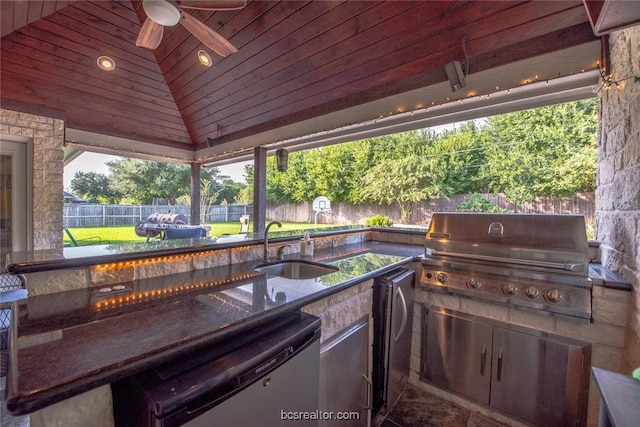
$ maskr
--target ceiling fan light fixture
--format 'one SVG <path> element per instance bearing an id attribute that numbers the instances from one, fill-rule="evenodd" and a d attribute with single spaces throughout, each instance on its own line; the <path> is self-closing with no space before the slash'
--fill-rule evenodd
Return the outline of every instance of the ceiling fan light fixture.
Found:
<path id="1" fill-rule="evenodd" d="M 180 10 L 167 0 L 143 0 L 143 8 L 147 16 L 155 22 L 164 26 L 174 26 L 180 21 Z"/>
<path id="2" fill-rule="evenodd" d="M 108 71 L 110 71 L 114 70 L 116 65 L 114 60 L 111 58 L 107 56 L 99 56 L 97 59 L 97 63 L 99 67 L 103 70 Z"/>
<path id="3" fill-rule="evenodd" d="M 197 54 L 199 62 L 204 66 L 209 67 L 213 66 L 212 65 L 212 61 L 211 57 L 207 52 L 203 50 L 199 50 Z"/>

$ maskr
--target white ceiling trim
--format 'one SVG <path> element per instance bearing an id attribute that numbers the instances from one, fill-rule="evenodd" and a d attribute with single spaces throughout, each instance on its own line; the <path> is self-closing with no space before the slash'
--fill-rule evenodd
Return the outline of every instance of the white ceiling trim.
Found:
<path id="1" fill-rule="evenodd" d="M 157 161 L 173 163 L 188 164 L 194 162 L 194 151 L 190 149 L 181 149 L 170 147 L 134 140 L 79 130 L 71 128 L 66 128 L 65 133 L 65 151 L 75 150 L 80 151 L 84 151 Z M 65 165 L 71 162 L 75 157 L 69 159 L 71 160 L 65 161 Z"/>

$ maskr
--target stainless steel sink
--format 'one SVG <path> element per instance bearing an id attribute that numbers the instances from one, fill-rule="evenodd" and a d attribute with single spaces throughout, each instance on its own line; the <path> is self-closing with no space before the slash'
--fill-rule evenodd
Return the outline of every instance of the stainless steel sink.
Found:
<path id="1" fill-rule="evenodd" d="M 327 274 L 339 271 L 339 268 L 329 265 L 303 260 L 280 260 L 261 264 L 255 267 L 255 271 L 261 272 L 269 275 L 281 277 L 289 279 L 310 279 L 320 277 Z"/>

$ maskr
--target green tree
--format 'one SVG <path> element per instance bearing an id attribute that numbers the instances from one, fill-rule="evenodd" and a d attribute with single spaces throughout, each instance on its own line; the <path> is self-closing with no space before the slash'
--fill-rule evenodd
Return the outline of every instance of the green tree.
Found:
<path id="1" fill-rule="evenodd" d="M 288 170 L 284 173 L 277 171 L 274 158 L 267 159 L 267 201 L 272 202 L 298 202 L 309 201 L 320 195 L 324 196 L 335 202 L 345 201 L 353 203 L 359 200 L 360 178 L 379 162 L 389 159 L 400 159 L 419 150 L 419 146 L 432 135 L 428 132 L 415 131 L 389 135 L 303 151 L 290 153 Z"/>
<path id="2" fill-rule="evenodd" d="M 502 192 L 511 200 L 517 203 L 521 203 L 542 195 L 565 197 L 580 192 L 594 192 L 597 149 L 596 142 L 597 120 L 597 100 L 593 99 L 539 108 L 491 117 L 485 130 L 486 162 L 481 171 L 482 176 L 486 181 L 491 192 Z"/>
<path id="3" fill-rule="evenodd" d="M 191 171 L 190 166 L 148 161 L 130 158 L 107 162 L 110 171 L 109 182 L 112 187 L 120 190 L 129 203 L 152 204 L 154 199 L 167 199 L 171 204 L 175 204 L 181 196 L 190 196 L 191 180 Z M 215 168 L 201 170 L 201 183 L 205 181 L 212 181 L 211 187 L 218 191 L 221 186 L 219 179 L 220 170 Z"/>
<path id="4" fill-rule="evenodd" d="M 306 167 L 309 183 L 313 185 L 312 189 L 305 200 L 312 200 L 318 196 L 324 196 L 332 201 L 339 202 L 349 200 L 351 192 L 357 184 L 357 180 L 360 173 L 360 163 L 357 156 L 361 151 L 359 142 L 335 145 L 309 151 L 306 160 Z"/>
<path id="5" fill-rule="evenodd" d="M 428 141 L 420 151 L 424 157 L 435 159 L 435 167 L 441 169 L 445 175 L 444 179 L 445 187 L 449 192 L 445 196 L 456 194 L 464 194 L 482 191 L 486 187 L 486 183 L 479 174 L 479 170 L 485 162 L 483 142 L 478 129 L 474 122 L 467 122 L 457 128 L 445 131 L 438 135 L 430 135 Z"/>
<path id="6" fill-rule="evenodd" d="M 219 187 L 217 203 L 215 204 L 221 204 L 225 200 L 227 204 L 236 200 L 241 192 L 247 185 L 234 181 L 228 177 L 222 177 L 222 182 Z"/>
<path id="7" fill-rule="evenodd" d="M 254 171 L 253 165 L 248 164 L 244 166 L 244 170 L 245 186 L 241 188 L 238 194 L 234 200 L 235 203 L 248 205 L 253 203 Z"/>
<path id="8" fill-rule="evenodd" d="M 121 192 L 115 187 L 109 186 L 109 178 L 106 174 L 102 174 L 93 172 L 76 172 L 70 184 L 73 192 L 77 195 L 93 203 L 97 202 L 99 203 L 118 204 L 122 197 Z"/>
<path id="9" fill-rule="evenodd" d="M 288 155 L 288 168 L 286 172 L 278 172 L 275 157 L 272 156 L 267 159 L 267 169 L 266 198 L 268 202 L 277 203 L 300 202 L 314 199 L 315 187 L 307 169 L 308 163 L 309 150 L 307 151 L 293 152 Z"/>
<path id="10" fill-rule="evenodd" d="M 174 205 L 179 197 L 190 194 L 190 168 L 186 166 L 167 163 L 162 163 L 129 158 L 119 160 L 108 162 L 107 165 L 111 171 L 110 180 L 111 185 L 120 189 L 129 202 L 144 204 L 152 204 L 155 199 L 165 199 Z"/>
<path id="11" fill-rule="evenodd" d="M 414 202 L 427 201 L 434 198 L 441 197 L 451 192 L 445 182 L 446 172 L 438 166 L 438 161 L 434 158 L 426 158 L 415 154 L 401 159 L 390 159 L 381 161 L 362 177 L 359 193 L 359 197 L 362 202 L 373 202 L 381 204 L 397 204 L 401 211 L 402 222 L 406 223 L 409 219 Z"/>

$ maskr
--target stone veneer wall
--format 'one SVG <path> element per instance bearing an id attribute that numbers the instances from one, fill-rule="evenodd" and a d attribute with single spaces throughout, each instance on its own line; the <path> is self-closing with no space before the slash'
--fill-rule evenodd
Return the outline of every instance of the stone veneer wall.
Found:
<path id="1" fill-rule="evenodd" d="M 33 232 L 33 250 L 63 248 L 63 181 L 64 155 L 63 151 L 64 135 L 64 124 L 62 120 L 4 109 L 0 109 L 0 134 L 30 138 L 33 152 L 33 223 L 29 225 Z"/>
<path id="2" fill-rule="evenodd" d="M 615 369 L 628 374 L 636 367 L 640 367 L 640 84 L 633 82 L 632 76 L 640 76 L 640 25 L 612 33 L 610 39 L 611 72 L 614 80 L 627 79 L 620 83 L 621 89 L 612 88 L 600 91 L 601 101 L 596 199 L 596 239 L 601 242 L 602 262 L 606 267 L 633 284 L 634 289 L 627 319 L 628 327 L 620 369 Z"/>

